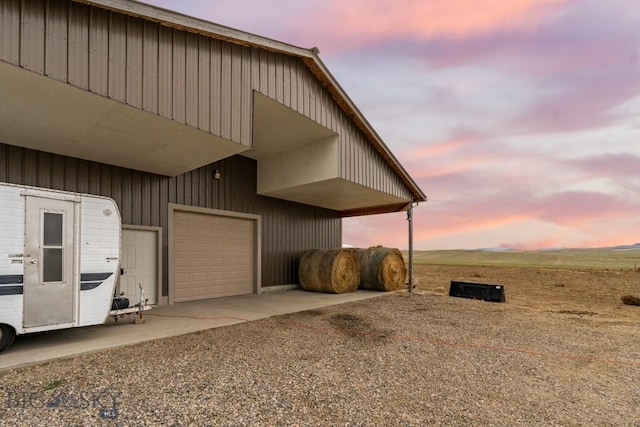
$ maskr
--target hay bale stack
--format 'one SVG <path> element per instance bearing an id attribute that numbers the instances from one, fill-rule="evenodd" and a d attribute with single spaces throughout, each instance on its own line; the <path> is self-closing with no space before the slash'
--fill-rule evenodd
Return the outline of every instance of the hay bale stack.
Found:
<path id="1" fill-rule="evenodd" d="M 316 249 L 312 249 L 304 252 L 301 258 L 299 272 L 300 284 L 303 289 L 310 291 L 337 293 L 353 292 L 357 290 L 360 279 L 360 272 L 357 257 L 354 250 L 336 249 L 324 250 Z"/>
<path id="2" fill-rule="evenodd" d="M 396 291 L 404 288 L 407 274 L 407 270 L 402 253 L 397 249 L 377 246 L 366 249 L 358 249 L 357 254 L 360 267 L 360 273 L 361 279 L 359 287 L 362 289 L 386 291 Z"/>

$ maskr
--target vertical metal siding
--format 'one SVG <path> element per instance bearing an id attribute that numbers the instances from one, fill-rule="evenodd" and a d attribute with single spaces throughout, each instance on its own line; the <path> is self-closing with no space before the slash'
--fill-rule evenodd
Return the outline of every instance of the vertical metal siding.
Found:
<path id="1" fill-rule="evenodd" d="M 184 80 L 185 88 L 185 113 L 186 123 L 194 127 L 198 127 L 199 117 L 198 107 L 199 101 L 199 63 L 198 59 L 199 53 L 198 35 L 190 33 L 186 33 L 186 40 L 185 67 L 185 76 Z"/>
<path id="2" fill-rule="evenodd" d="M 220 83 L 220 98 L 216 100 L 219 104 L 221 118 L 220 125 L 220 135 L 225 138 L 231 139 L 232 131 L 232 113 L 231 102 L 232 70 L 232 60 L 231 45 L 227 43 L 220 44 L 221 58 Z"/>
<path id="3" fill-rule="evenodd" d="M 37 152 L 33 151 L 28 151 L 24 153 L 23 160 L 23 180 L 26 185 L 36 185 L 37 181 L 37 177 L 35 173 L 29 173 L 26 171 L 35 171 L 37 168 Z"/>
<path id="4" fill-rule="evenodd" d="M 297 98 L 298 84 L 298 73 L 297 66 L 298 62 L 290 59 L 289 67 L 290 73 L 290 102 L 289 107 L 292 109 L 297 111 L 297 102 L 298 96 Z"/>
<path id="5" fill-rule="evenodd" d="M 221 105 L 220 101 L 222 92 L 221 86 L 222 78 L 221 74 L 222 66 L 222 55 L 221 42 L 217 40 L 211 40 L 210 61 L 211 65 L 210 74 L 211 104 L 211 132 L 217 135 L 221 135 L 222 124 Z"/>
<path id="6" fill-rule="evenodd" d="M 52 155 L 50 159 L 51 163 L 50 178 L 50 184 L 51 188 L 61 190 L 65 189 L 65 178 L 64 157 Z"/>
<path id="7" fill-rule="evenodd" d="M 243 60 L 242 53 L 243 47 L 236 45 L 231 45 L 231 82 L 230 103 L 229 103 L 231 115 L 231 133 L 230 139 L 236 141 L 240 141 L 241 137 L 242 120 L 248 121 L 251 116 L 245 118 L 241 116 L 242 112 L 242 78 Z"/>
<path id="8" fill-rule="evenodd" d="M 159 41 L 159 33 L 158 26 L 145 20 L 143 28 L 143 57 L 142 62 L 143 66 L 142 71 L 142 109 L 158 114 L 158 81 L 159 63 L 158 59 Z"/>
<path id="9" fill-rule="evenodd" d="M 17 65 L 20 61 L 20 28 L 21 24 L 20 17 L 20 11 L 21 5 L 20 0 L 5 0 L 0 3 L 0 60 Z"/>
<path id="10" fill-rule="evenodd" d="M 284 104 L 284 72 L 283 55 L 274 55 L 275 57 L 275 100 L 283 104 Z"/>
<path id="11" fill-rule="evenodd" d="M 68 48 L 67 34 L 69 25 L 68 22 L 68 4 L 60 4 L 55 0 L 47 0 L 46 7 L 45 36 L 45 74 L 57 80 L 64 81 L 68 79 L 67 70 L 68 58 L 67 60 Z"/>
<path id="12" fill-rule="evenodd" d="M 272 52 L 266 52 L 266 64 L 267 80 L 267 84 L 266 89 L 266 94 L 273 99 L 277 99 L 276 88 L 276 75 L 275 68 L 276 70 L 275 58 L 276 54 Z"/>
<path id="13" fill-rule="evenodd" d="M 198 116 L 197 127 L 206 132 L 211 132 L 211 49 L 210 38 L 203 36 L 198 36 L 198 82 L 197 87 L 198 93 L 197 118 Z"/>
<path id="14" fill-rule="evenodd" d="M 155 207 L 152 202 L 152 181 L 151 177 L 147 174 L 139 173 L 140 187 L 141 188 L 140 195 L 140 212 L 141 216 L 137 220 L 139 224 L 152 224 L 152 212 Z"/>
<path id="15" fill-rule="evenodd" d="M 109 53 L 109 12 L 95 8 L 90 8 L 89 47 L 89 90 L 104 96 L 108 96 L 108 75 Z"/>
<path id="16" fill-rule="evenodd" d="M 77 160 L 72 158 L 64 158 L 61 164 L 64 172 L 64 181 L 61 187 L 70 191 L 77 191 L 77 172 L 76 170 Z"/>
<path id="17" fill-rule="evenodd" d="M 256 49 L 256 59 L 258 66 L 258 85 L 255 87 L 263 93 L 268 95 L 268 60 L 267 62 L 268 52 L 260 49 Z"/>
<path id="18" fill-rule="evenodd" d="M 142 110 L 143 88 L 143 31 L 144 27 L 142 21 L 131 18 L 127 20 L 126 42 L 126 76 L 125 83 L 126 103 Z"/>
<path id="19" fill-rule="evenodd" d="M 22 2 L 21 26 L 20 41 L 20 65 L 29 70 L 42 74 L 44 73 L 44 67 L 45 47 L 44 43 L 45 35 L 45 5 L 44 0 L 30 0 Z"/>
<path id="20" fill-rule="evenodd" d="M 304 92 L 305 84 L 304 80 L 305 70 L 300 62 L 296 62 L 296 80 L 297 78 L 296 87 L 296 106 L 294 109 L 304 115 Z"/>
<path id="21" fill-rule="evenodd" d="M 48 153 L 38 152 L 37 170 L 35 175 L 37 176 L 35 185 L 44 187 L 49 188 L 51 187 L 51 172 L 52 168 L 51 163 L 51 155 Z M 32 174 L 32 171 L 28 171 L 27 173 Z M 16 182 L 14 181 L 8 181 L 11 182 Z"/>
<path id="22" fill-rule="evenodd" d="M 90 55 L 89 42 L 89 7 L 75 3 L 70 3 L 69 8 L 68 35 L 68 82 L 72 85 L 85 90 L 89 89 L 89 59 Z"/>
<path id="23" fill-rule="evenodd" d="M 165 27 L 159 27 L 158 64 L 158 114 L 165 117 L 172 117 L 173 93 L 172 73 L 173 67 L 173 30 Z"/>
<path id="24" fill-rule="evenodd" d="M 184 32 L 173 29 L 173 53 L 172 62 L 173 66 L 172 71 L 172 97 L 173 101 L 172 106 L 173 110 L 172 118 L 182 123 L 186 123 L 186 95 L 185 91 L 186 51 L 186 36 Z"/>
<path id="25" fill-rule="evenodd" d="M 101 194 L 101 172 L 99 167 L 90 167 L 93 165 L 89 162 L 87 162 L 87 168 L 88 186 L 87 193 L 92 194 Z"/>
<path id="26" fill-rule="evenodd" d="M 316 107 L 317 97 L 316 92 L 317 88 L 315 84 L 315 79 L 313 78 L 308 81 L 306 92 L 307 92 L 309 107 L 308 113 L 310 117 L 313 117 L 316 122 L 320 122 L 320 118 L 316 111 Z"/>
<path id="27" fill-rule="evenodd" d="M 119 14 L 111 13 L 110 18 L 108 34 L 108 96 L 122 102 L 126 102 L 127 50 L 127 17 Z"/>
<path id="28" fill-rule="evenodd" d="M 285 56 L 282 57 L 283 63 L 282 62 L 283 70 L 282 80 L 283 90 L 283 101 L 282 99 L 283 104 L 289 107 L 291 106 L 291 75 L 290 58 Z"/>
<path id="29" fill-rule="evenodd" d="M 241 106 L 240 117 L 243 118 L 240 122 L 240 141 L 249 141 L 252 146 L 253 137 L 252 132 L 252 121 L 246 118 L 253 118 L 253 93 L 251 83 L 252 80 L 251 75 L 252 70 L 251 53 L 250 49 L 242 49 L 242 63 L 240 92 L 241 102 Z"/>

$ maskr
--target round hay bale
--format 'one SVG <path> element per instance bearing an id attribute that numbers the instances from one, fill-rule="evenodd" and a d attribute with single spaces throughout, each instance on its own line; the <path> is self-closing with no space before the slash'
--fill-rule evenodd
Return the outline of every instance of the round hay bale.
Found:
<path id="1" fill-rule="evenodd" d="M 404 288 L 406 282 L 407 270 L 402 253 L 397 249 L 378 246 L 365 249 L 356 250 L 360 267 L 360 274 L 361 278 L 359 287 L 362 289 L 386 291 L 396 291 Z"/>
<path id="2" fill-rule="evenodd" d="M 318 249 L 310 250 L 304 252 L 300 260 L 299 275 L 301 287 L 306 290 L 311 291 L 335 293 L 340 293 L 353 292 L 357 290 L 360 279 L 360 272 L 357 257 L 353 250 L 337 249 L 322 250 Z"/>

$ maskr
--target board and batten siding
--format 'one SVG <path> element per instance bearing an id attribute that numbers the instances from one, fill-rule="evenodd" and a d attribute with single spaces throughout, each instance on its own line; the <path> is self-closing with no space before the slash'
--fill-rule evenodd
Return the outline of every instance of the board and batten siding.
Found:
<path id="1" fill-rule="evenodd" d="M 106 196 L 114 199 L 120 210 L 123 224 L 163 227 L 163 259 L 168 260 L 168 203 L 261 215 L 262 222 L 262 287 L 298 283 L 298 261 L 302 251 L 312 248 L 332 248 L 341 245 L 341 220 L 337 212 L 256 195 L 256 161 L 240 156 L 234 156 L 173 178 L 108 165 L 4 144 L 0 143 L 0 182 L 4 182 Z M 167 295 L 168 274 L 166 262 L 163 267 L 163 295 Z M 216 169 L 220 171 L 221 179 L 214 181 L 213 176 Z"/>
<path id="2" fill-rule="evenodd" d="M 330 93 L 298 57 L 255 47 L 249 47 L 161 25 L 155 22 L 96 7 L 63 0 L 3 0 L 0 4 L 0 60 L 176 121 L 190 125 L 249 147 L 252 146 L 252 93 L 255 89 L 338 134 L 340 146 L 339 177 L 411 201 L 411 193 L 398 175 L 339 106 Z"/>

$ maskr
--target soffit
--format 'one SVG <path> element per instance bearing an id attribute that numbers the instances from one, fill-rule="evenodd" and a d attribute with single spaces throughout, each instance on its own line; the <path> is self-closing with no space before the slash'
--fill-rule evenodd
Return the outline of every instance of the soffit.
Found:
<path id="1" fill-rule="evenodd" d="M 218 137 L 195 128 L 81 89 L 0 61 L 0 141 L 9 144 L 169 176 L 175 176 L 243 151 L 249 147 Z"/>

